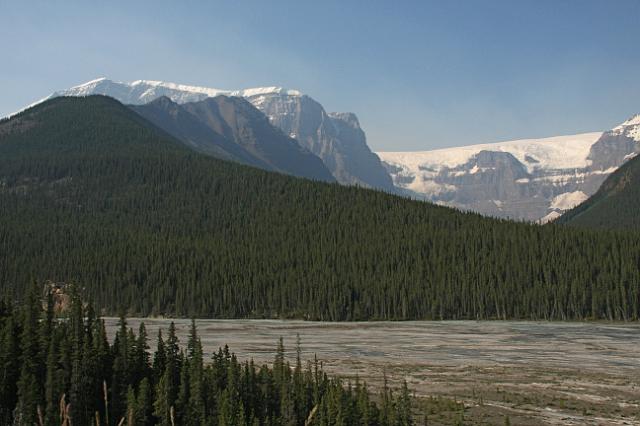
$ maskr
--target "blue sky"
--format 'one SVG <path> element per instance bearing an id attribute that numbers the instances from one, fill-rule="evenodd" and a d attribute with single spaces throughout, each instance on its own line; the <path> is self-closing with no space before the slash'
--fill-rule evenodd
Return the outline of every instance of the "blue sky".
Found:
<path id="1" fill-rule="evenodd" d="M 320 101 L 330 111 L 356 111 L 374 150 L 419 150 L 519 138 L 539 137 L 608 129 L 640 110 L 640 0 L 515 0 L 367 1 L 218 1 L 42 2 L 0 0 L 0 39 L 4 40 L 0 64 L 0 115 L 6 115 L 52 92 L 103 76 L 117 80 L 153 79 L 231 89 L 273 85 L 299 89 Z"/>

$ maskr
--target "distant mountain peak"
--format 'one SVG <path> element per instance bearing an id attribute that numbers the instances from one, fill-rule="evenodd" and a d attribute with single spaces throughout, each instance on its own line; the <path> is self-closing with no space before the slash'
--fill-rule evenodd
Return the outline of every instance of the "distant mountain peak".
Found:
<path id="1" fill-rule="evenodd" d="M 360 124 L 356 114 L 349 112 L 332 112 L 327 114 L 334 119 L 340 120 L 348 124 L 355 129 L 360 128 Z"/>
<path id="2" fill-rule="evenodd" d="M 634 125 L 640 125 L 640 114 L 636 114 L 630 118 L 623 123 L 619 126 L 616 128 Z"/>
<path id="3" fill-rule="evenodd" d="M 95 79 L 81 84 L 73 87 L 73 88 L 77 88 L 90 86 L 105 81 L 111 81 L 105 77 L 100 77 Z"/>
<path id="4" fill-rule="evenodd" d="M 176 102 L 183 103 L 184 93 L 189 93 L 195 95 L 204 95 L 208 97 L 213 97 L 221 95 L 241 97 L 249 97 L 261 95 L 271 95 L 269 94 L 292 96 L 302 96 L 301 91 L 275 86 L 260 87 L 237 90 L 228 90 L 209 87 L 181 84 L 156 80 L 137 80 L 130 82 L 124 82 L 111 80 L 104 77 L 100 77 L 65 90 L 54 93 L 52 96 L 68 95 L 75 96 L 81 95 L 85 92 L 94 91 L 100 87 L 111 90 L 118 89 L 124 92 L 128 91 L 134 93 L 139 93 L 141 98 L 147 98 L 158 94 L 166 92 L 165 96 L 167 96 Z M 202 99 L 192 97 L 185 101 L 201 100 Z M 178 93 L 183 96 L 171 96 L 172 92 Z M 137 103 L 132 97 L 131 102 L 124 103 Z"/>
<path id="5" fill-rule="evenodd" d="M 611 133 L 615 135 L 623 135 L 635 141 L 636 142 L 640 142 L 640 114 L 636 114 L 621 124 L 612 129 Z"/>

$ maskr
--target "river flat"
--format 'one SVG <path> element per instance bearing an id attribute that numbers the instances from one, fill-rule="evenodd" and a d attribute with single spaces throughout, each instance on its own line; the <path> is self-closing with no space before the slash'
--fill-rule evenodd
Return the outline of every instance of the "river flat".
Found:
<path id="1" fill-rule="evenodd" d="M 640 414 L 640 323 L 489 321 L 432 321 L 335 323 L 280 320 L 218 320 L 202 319 L 196 321 L 206 358 L 224 344 L 242 360 L 252 358 L 257 364 L 270 363 L 273 359 L 278 338 L 283 337 L 290 359 L 294 359 L 296 336 L 300 336 L 303 359 L 310 360 L 316 355 L 327 371 L 351 379 L 357 375 L 375 387 L 380 385 L 382 374 L 386 370 L 392 385 L 406 379 L 416 395 L 426 397 L 440 396 L 464 401 L 472 418 L 476 412 L 498 411 L 509 414 L 516 424 L 534 424 L 542 419 L 549 424 L 635 424 L 636 412 Z M 166 329 L 173 320 L 182 344 L 186 343 L 191 320 L 179 319 L 134 319 L 128 319 L 128 324 L 135 329 L 144 320 L 154 348 L 158 328 Z M 117 326 L 117 318 L 106 318 L 107 330 L 112 338 Z M 482 394 L 482 404 L 475 401 Z"/>
<path id="2" fill-rule="evenodd" d="M 297 335 L 300 336 L 304 358 L 316 356 L 326 362 L 348 359 L 358 359 L 390 364 L 423 363 L 451 366 L 478 365 L 476 366 L 536 364 L 559 367 L 580 367 L 592 370 L 637 370 L 640 366 L 640 324 L 628 324 L 543 322 L 471 321 L 354 322 L 342 323 L 266 320 L 219 320 L 201 319 L 196 322 L 205 353 L 209 354 L 226 344 L 241 358 L 252 358 L 258 362 L 267 362 L 272 360 L 278 339 L 283 336 L 287 348 L 293 351 Z M 171 321 L 175 322 L 178 335 L 182 343 L 186 343 L 191 320 L 179 319 L 135 319 L 128 319 L 128 325 L 136 329 L 143 320 L 153 341 L 160 327 L 166 331 Z M 111 336 L 116 328 L 117 318 L 106 318 L 106 325 Z"/>

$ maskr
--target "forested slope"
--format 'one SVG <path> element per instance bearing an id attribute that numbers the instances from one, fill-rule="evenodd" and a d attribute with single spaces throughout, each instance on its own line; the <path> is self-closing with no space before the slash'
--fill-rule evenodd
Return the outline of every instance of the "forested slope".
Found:
<path id="1" fill-rule="evenodd" d="M 640 156 L 629 161 L 609 176 L 596 193 L 583 203 L 566 213 L 558 219 L 558 223 L 563 223 L 587 227 L 633 229 L 640 229 Z"/>
<path id="2" fill-rule="evenodd" d="M 326 320 L 464 318 L 638 318 L 640 239 L 637 235 L 554 226 L 539 226 L 495 220 L 369 190 L 310 181 L 220 161 L 192 151 L 116 101 L 101 96 L 53 99 L 0 124 L 0 285 L 19 294 L 27 282 L 46 279 L 79 283 L 96 305 L 112 313 L 122 308 L 133 314 L 194 315 L 204 317 L 267 317 L 290 316 Z"/>

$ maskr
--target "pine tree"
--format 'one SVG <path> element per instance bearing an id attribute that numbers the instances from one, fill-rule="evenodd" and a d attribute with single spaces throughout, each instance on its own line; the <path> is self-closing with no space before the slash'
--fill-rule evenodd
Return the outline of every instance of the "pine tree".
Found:
<path id="1" fill-rule="evenodd" d="M 174 322 L 171 322 L 169 326 L 167 341 L 165 343 L 166 364 L 171 378 L 170 385 L 170 398 L 174 403 L 177 398 L 177 395 L 180 382 L 180 377 L 182 360 L 180 355 L 179 342 L 177 336 Z"/>
<path id="2" fill-rule="evenodd" d="M 41 354 L 39 336 L 39 324 L 41 309 L 40 301 L 37 295 L 36 285 L 34 284 L 29 289 L 23 310 L 22 319 L 22 331 L 20 335 L 20 350 L 21 354 L 20 361 L 21 364 L 20 375 L 17 385 L 18 400 L 16 418 L 19 425 L 31 425 L 37 421 L 37 406 L 42 405 L 41 401 L 38 374 L 41 365 L 40 360 Z"/>
<path id="3" fill-rule="evenodd" d="M 186 423 L 188 418 L 188 408 L 190 396 L 190 383 L 189 366 L 188 362 L 183 362 L 180 371 L 180 379 L 177 399 L 175 404 L 176 412 L 176 418 L 180 424 Z"/>
<path id="4" fill-rule="evenodd" d="M 156 397 L 153 406 L 153 414 L 158 420 L 160 426 L 171 426 L 171 412 L 174 408 L 173 407 L 175 400 L 172 396 L 173 394 L 173 384 L 172 373 L 169 366 L 167 366 L 157 385 L 156 392 Z"/>
<path id="5" fill-rule="evenodd" d="M 203 354 L 202 345 L 197 333 L 195 320 L 192 320 L 190 334 L 188 344 L 188 350 L 187 361 L 189 368 L 189 383 L 188 418 L 188 423 L 195 426 L 205 423 L 205 405 L 204 401 Z"/>
<path id="6" fill-rule="evenodd" d="M 380 420 L 382 424 L 389 425 L 396 425 L 396 412 L 393 394 L 392 390 L 389 388 L 387 375 L 386 368 L 383 372 L 383 386 L 381 398 L 380 416 Z"/>
<path id="7" fill-rule="evenodd" d="M 129 372 L 130 351 L 127 324 L 125 317 L 121 314 L 118 324 L 118 330 L 115 337 L 112 351 L 113 355 L 113 366 L 111 384 L 111 407 L 110 411 L 113 419 L 119 419 L 126 416 L 127 389 L 130 383 L 130 370 Z"/>
<path id="8" fill-rule="evenodd" d="M 414 426 L 411 403 L 411 397 L 406 380 L 403 383 L 400 394 L 398 398 L 396 407 L 397 409 L 397 415 L 396 417 L 398 426 Z"/>
<path id="9" fill-rule="evenodd" d="M 58 354 L 56 346 L 55 337 L 50 339 L 47 360 L 47 367 L 45 389 L 45 422 L 47 426 L 53 426 L 59 424 L 59 396 L 63 393 L 61 383 L 59 383 L 58 366 L 57 364 Z"/>
<path id="10" fill-rule="evenodd" d="M 135 392 L 132 386 L 128 386 L 127 393 L 126 402 L 126 410 L 125 414 L 126 424 L 129 426 L 134 426 L 138 425 L 137 420 L 139 416 L 136 397 Z"/>
<path id="11" fill-rule="evenodd" d="M 151 425 L 152 401 L 151 389 L 148 376 L 141 380 L 138 390 L 138 393 L 136 403 L 137 411 L 136 422 L 138 425 L 145 426 Z"/>
<path id="12" fill-rule="evenodd" d="M 135 347 L 136 349 L 136 364 L 135 369 L 139 372 L 136 383 L 139 383 L 143 378 L 148 376 L 150 368 L 151 368 L 149 352 L 148 337 L 144 322 L 140 322 L 138 335 Z"/>
<path id="13" fill-rule="evenodd" d="M 18 333 L 18 329 L 13 315 L 9 315 L 2 323 L 0 333 L 0 424 L 10 424 L 13 410 L 17 402 L 17 383 L 21 370 L 19 362 L 20 354 Z"/>
<path id="14" fill-rule="evenodd" d="M 225 389 L 222 394 L 220 400 L 218 418 L 218 426 L 237 426 L 237 406 L 236 402 L 231 394 L 233 391 L 229 389 Z"/>
<path id="15" fill-rule="evenodd" d="M 166 369 L 166 365 L 167 361 L 166 351 L 164 341 L 162 337 L 162 331 L 160 328 L 158 331 L 157 344 L 157 348 L 154 354 L 153 361 L 153 375 L 154 383 L 157 384 L 164 373 Z"/>

